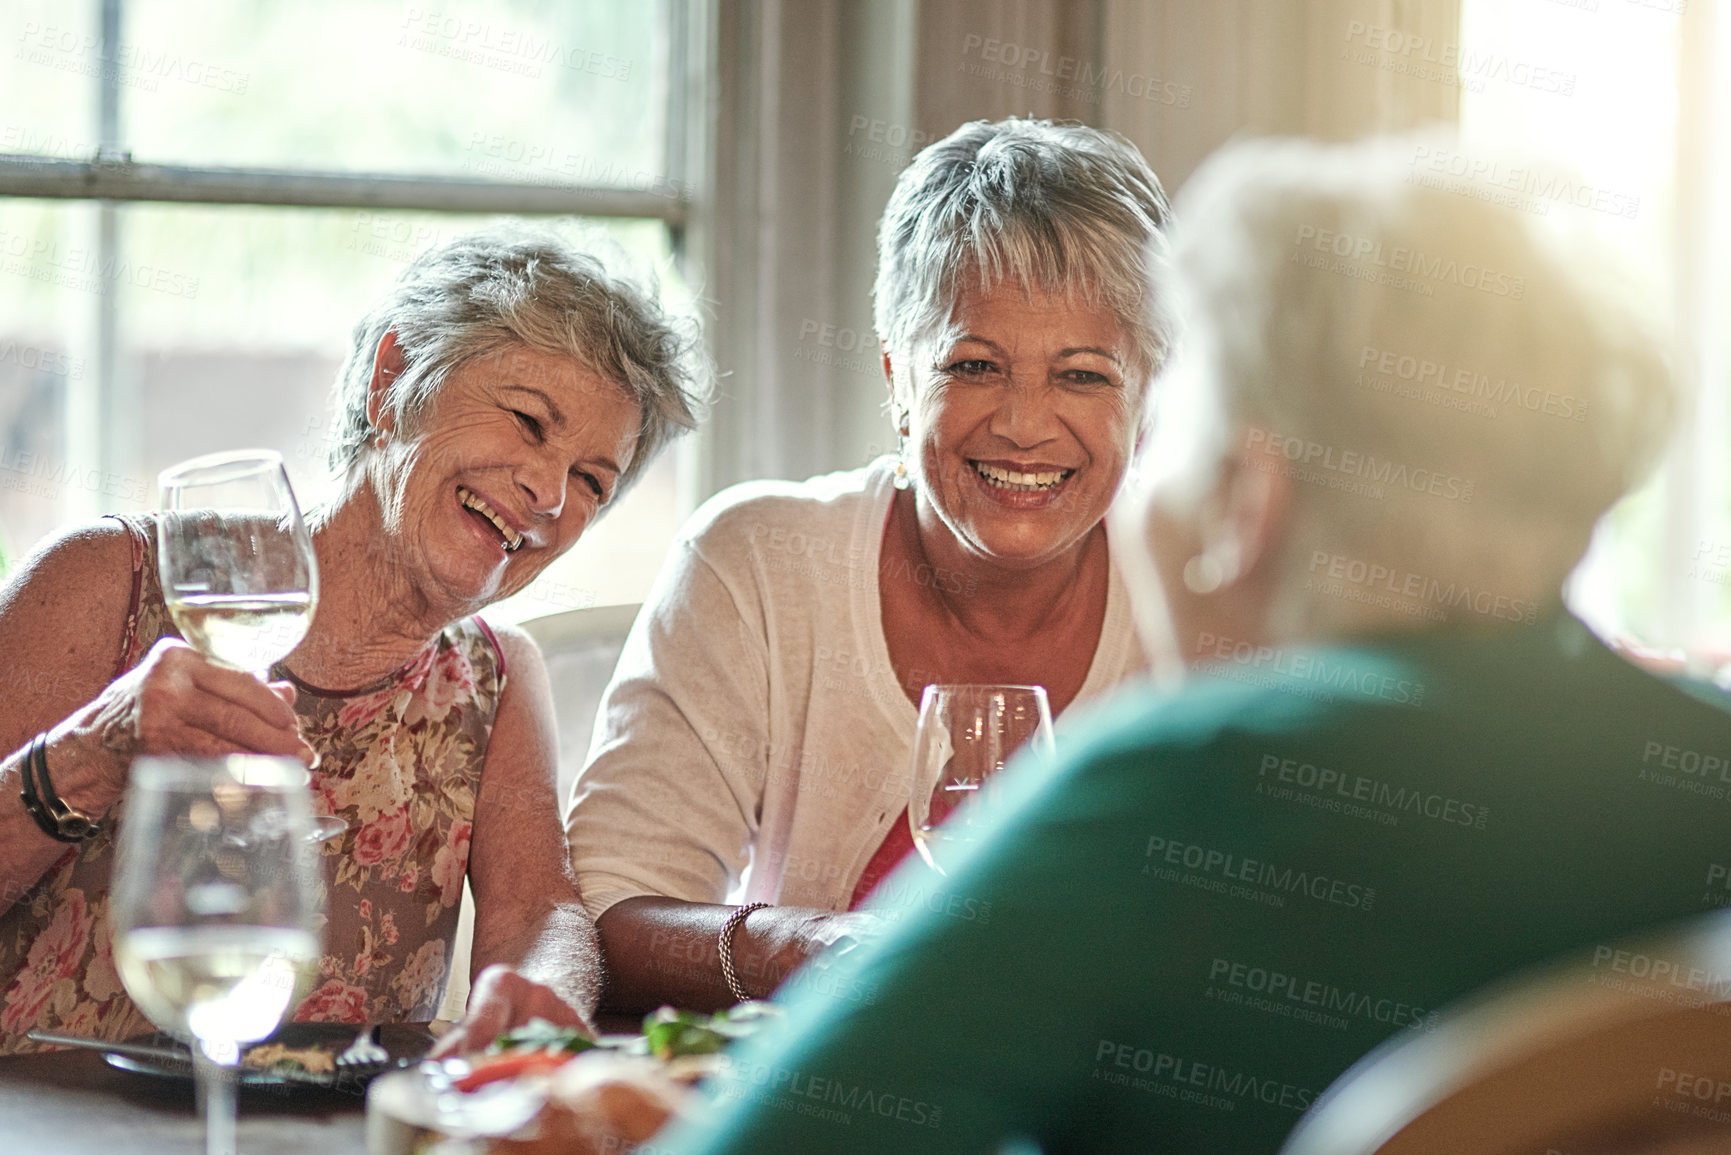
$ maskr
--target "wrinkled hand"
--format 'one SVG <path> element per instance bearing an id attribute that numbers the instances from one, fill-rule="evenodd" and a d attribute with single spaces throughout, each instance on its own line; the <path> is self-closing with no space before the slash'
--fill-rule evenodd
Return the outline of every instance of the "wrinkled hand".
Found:
<path id="1" fill-rule="evenodd" d="M 295 757 L 310 767 L 317 761 L 311 746 L 301 737 L 292 707 L 293 687 L 286 683 L 265 684 L 252 674 L 213 663 L 180 639 L 166 637 L 159 640 L 139 664 L 108 685 L 85 712 L 78 730 L 88 730 L 109 759 L 114 786 L 123 787 L 132 758 L 142 754 L 222 755 L 232 753 L 255 753 Z"/>
<path id="2" fill-rule="evenodd" d="M 548 987 L 525 977 L 506 964 L 494 964 L 484 969 L 473 985 L 463 1021 L 445 1035 L 431 1053 L 435 1059 L 454 1054 L 483 1050 L 503 1032 L 525 1024 L 535 1018 L 541 1018 L 563 1027 L 578 1027 L 593 1035 L 595 1026 Z"/>

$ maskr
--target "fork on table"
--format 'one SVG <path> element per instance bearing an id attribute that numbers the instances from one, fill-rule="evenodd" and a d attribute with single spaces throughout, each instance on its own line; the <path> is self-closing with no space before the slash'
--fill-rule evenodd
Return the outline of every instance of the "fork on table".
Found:
<path id="1" fill-rule="evenodd" d="M 380 1027 L 379 1023 L 363 1027 L 354 1040 L 335 1060 L 335 1065 L 339 1068 L 386 1063 L 390 1061 L 391 1056 L 378 1042 Z"/>

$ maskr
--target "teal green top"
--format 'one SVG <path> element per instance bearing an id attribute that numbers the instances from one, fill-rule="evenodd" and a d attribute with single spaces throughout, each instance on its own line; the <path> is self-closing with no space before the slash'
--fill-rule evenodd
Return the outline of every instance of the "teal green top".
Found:
<path id="1" fill-rule="evenodd" d="M 1425 1029 L 1436 1009 L 1513 970 L 1731 900 L 1731 714 L 1619 660 L 1569 617 L 1489 638 L 1423 637 L 1352 649 L 1246 653 L 1169 697 L 1136 687 L 1100 710 L 1086 740 L 1006 773 L 985 837 L 959 853 L 947 880 L 916 860 L 886 880 L 872 904 L 895 921 L 889 934 L 806 967 L 784 989 L 788 1023 L 747 1046 L 703 1119 L 653 1143 L 657 1152 L 994 1152 L 1018 1139 L 1048 1151 L 1274 1151 L 1308 1105 L 1357 1058 L 1395 1032 Z"/>

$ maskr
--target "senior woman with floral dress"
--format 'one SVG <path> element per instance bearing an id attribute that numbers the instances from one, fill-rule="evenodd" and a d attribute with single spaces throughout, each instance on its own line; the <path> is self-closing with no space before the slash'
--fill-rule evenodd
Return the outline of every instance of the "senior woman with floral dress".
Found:
<path id="1" fill-rule="evenodd" d="M 931 682 L 1041 683 L 1057 713 L 1114 685 L 1144 666 L 1103 520 L 1138 438 L 1148 382 L 1168 346 L 1165 316 L 1145 289 L 1168 210 L 1158 181 L 1131 145 L 1091 128 L 1009 119 L 969 124 L 923 151 L 900 177 L 881 222 L 875 307 L 900 454 L 862 469 L 797 483 L 749 482 L 714 498 L 686 526 L 628 641 L 608 694 L 567 825 L 573 859 L 607 957 L 611 1006 L 711 1006 L 766 993 L 811 954 L 870 919 L 851 910 L 907 848 L 908 767 L 920 693 Z"/>
<path id="2" fill-rule="evenodd" d="M 303 643 L 265 681 L 206 660 L 176 635 L 158 583 L 153 515 L 120 516 L 68 531 L 41 547 L 0 594 L 0 650 L 35 674 L 0 707 L 0 791 L 15 804 L 0 814 L 0 1052 L 29 1049 L 33 1027 L 114 1039 L 151 1029 L 115 975 L 108 912 L 114 842 L 133 756 L 248 751 L 299 757 L 311 766 L 316 808 L 349 820 L 347 833 L 324 844 L 328 915 L 319 974 L 296 1019 L 353 1022 L 431 1020 L 443 995 L 464 878 L 475 889 L 474 985 L 466 1027 L 477 1039 L 536 1014 L 571 1024 L 588 1020 L 600 981 L 594 933 L 565 858 L 554 795 L 554 727 L 546 675 L 535 647 L 519 630 L 491 630 L 475 612 L 530 583 L 633 481 L 676 431 L 696 424 L 707 388 L 694 340 L 641 289 L 554 236 L 514 225 L 456 241 L 421 254 L 361 324 L 338 382 L 340 496 L 308 514 L 322 582 L 317 614 Z M 44 735 L 54 788 L 69 804 L 107 819 L 98 835 L 70 845 L 49 835 L 18 804 L 21 760 L 36 734 Z"/>

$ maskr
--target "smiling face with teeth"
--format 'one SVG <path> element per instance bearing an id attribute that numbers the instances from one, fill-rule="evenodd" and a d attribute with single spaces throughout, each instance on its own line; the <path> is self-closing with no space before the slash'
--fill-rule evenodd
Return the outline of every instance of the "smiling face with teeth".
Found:
<path id="1" fill-rule="evenodd" d="M 370 472 L 386 536 L 400 545 L 388 554 L 406 579 L 449 621 L 522 589 L 575 542 L 610 497 L 635 450 L 641 408 L 607 380 L 568 358 L 516 347 L 456 366 L 426 408 L 398 431 L 382 409 L 373 419 L 384 432 Z"/>
<path id="2" fill-rule="evenodd" d="M 964 291 L 952 314 L 951 338 L 907 356 L 886 354 L 897 408 L 908 412 L 908 464 L 916 476 L 921 529 L 943 527 L 965 557 L 1022 569 L 1062 557 L 1096 532 L 1122 480 L 1135 443 L 1146 382 L 1131 370 L 1131 345 L 1111 311 L 1042 292 L 1030 296 L 1014 283 L 1001 283 L 992 292 Z"/>

